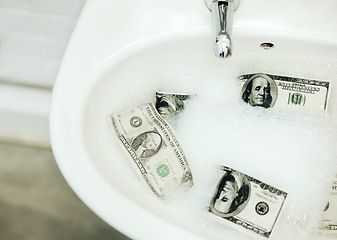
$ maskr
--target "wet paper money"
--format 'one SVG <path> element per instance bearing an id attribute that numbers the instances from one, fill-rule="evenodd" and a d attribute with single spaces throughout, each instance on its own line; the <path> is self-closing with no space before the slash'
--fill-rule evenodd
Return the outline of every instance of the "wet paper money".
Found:
<path id="1" fill-rule="evenodd" d="M 328 81 L 315 80 L 273 75 L 261 73 L 255 73 L 244 75 L 239 77 L 239 81 L 242 83 L 241 97 L 243 101 L 254 107 L 275 108 L 285 110 L 294 110 L 296 111 L 301 109 L 310 110 L 326 110 L 328 105 L 328 100 L 330 84 Z"/>
<path id="2" fill-rule="evenodd" d="M 128 157 L 144 181 L 156 196 L 164 198 L 165 192 L 183 184 L 189 186 L 193 186 L 193 181 L 192 174 L 185 156 L 181 147 L 174 133 L 168 124 L 158 113 L 152 104 L 147 104 L 142 106 L 131 108 L 117 114 L 111 115 L 111 122 L 116 134 Z"/>
<path id="3" fill-rule="evenodd" d="M 164 119 L 168 120 L 180 113 L 184 108 L 184 105 L 186 101 L 190 98 L 190 95 L 186 94 L 167 93 L 163 92 L 156 92 L 156 101 L 155 105 L 158 112 Z"/>
<path id="4" fill-rule="evenodd" d="M 329 200 L 323 212 L 322 217 L 322 223 L 319 229 L 321 233 L 330 234 L 337 234 L 337 175 L 333 182 L 333 184 L 331 188 L 331 192 Z"/>
<path id="5" fill-rule="evenodd" d="M 255 236 L 262 236 L 269 239 L 280 213 L 287 195 L 287 193 L 261 181 L 240 172 L 227 167 L 221 167 L 218 172 L 219 181 L 216 187 L 209 207 L 209 211 L 225 224 L 227 224 L 236 229 L 247 233 L 251 233 Z"/>

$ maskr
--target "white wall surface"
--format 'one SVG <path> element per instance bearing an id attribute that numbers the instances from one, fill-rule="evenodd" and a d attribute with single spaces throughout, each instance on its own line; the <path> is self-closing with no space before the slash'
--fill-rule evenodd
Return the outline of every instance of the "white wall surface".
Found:
<path id="1" fill-rule="evenodd" d="M 0 0 L 0 80 L 14 82 L 25 83 L 43 86 L 52 87 L 56 76 L 59 65 L 68 41 L 83 4 L 85 0 Z"/>
<path id="2" fill-rule="evenodd" d="M 68 42 L 85 0 L 0 0 L 0 141 L 6 141 L 49 147 L 49 130 L 48 125 L 49 105 L 51 97 L 51 90 L 56 78 L 57 72 Z"/>

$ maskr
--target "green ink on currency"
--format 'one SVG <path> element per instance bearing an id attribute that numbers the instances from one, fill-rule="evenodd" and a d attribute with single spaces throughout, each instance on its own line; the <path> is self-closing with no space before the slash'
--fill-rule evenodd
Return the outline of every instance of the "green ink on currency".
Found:
<path id="1" fill-rule="evenodd" d="M 160 164 L 157 168 L 157 172 L 159 176 L 164 177 L 166 177 L 169 173 L 170 169 L 169 168 L 166 164 Z"/>
<path id="2" fill-rule="evenodd" d="M 291 97 L 291 102 L 296 105 L 298 105 L 302 104 L 303 100 L 303 95 L 299 93 L 294 93 Z"/>

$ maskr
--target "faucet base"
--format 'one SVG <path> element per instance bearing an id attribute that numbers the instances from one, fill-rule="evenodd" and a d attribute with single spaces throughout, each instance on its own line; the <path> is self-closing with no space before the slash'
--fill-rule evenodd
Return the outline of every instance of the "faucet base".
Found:
<path id="1" fill-rule="evenodd" d="M 205 0 L 205 3 L 207 7 L 211 12 L 212 10 L 212 5 L 215 0 Z M 224 0 L 224 2 L 234 2 L 234 9 L 235 11 L 238 7 L 240 2 L 240 0 Z"/>

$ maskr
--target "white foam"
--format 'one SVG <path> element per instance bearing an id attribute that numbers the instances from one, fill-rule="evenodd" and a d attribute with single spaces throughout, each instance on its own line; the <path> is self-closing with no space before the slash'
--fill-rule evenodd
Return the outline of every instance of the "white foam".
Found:
<path id="1" fill-rule="evenodd" d="M 327 201 L 332 179 L 337 172 L 336 163 L 335 138 L 336 128 L 332 123 L 333 116 L 328 117 L 318 114 L 296 113 L 284 113 L 269 109 L 253 108 L 242 102 L 238 97 L 238 84 L 229 79 L 237 79 L 237 73 L 229 71 L 225 78 L 220 80 L 229 82 L 207 83 L 199 83 L 198 88 L 193 88 L 195 96 L 186 105 L 185 109 L 176 120 L 174 124 L 176 132 L 187 156 L 193 172 L 195 184 L 194 189 L 180 196 L 172 197 L 170 199 L 178 215 L 189 214 L 197 226 L 214 228 L 218 235 L 225 234 L 230 239 L 237 239 L 237 234 L 225 227 L 221 228 L 216 221 L 210 220 L 208 216 L 204 216 L 198 211 L 205 211 L 211 198 L 217 182 L 212 176 L 218 165 L 223 165 L 233 168 L 256 178 L 287 192 L 288 196 L 277 226 L 273 233 L 273 239 L 327 239 L 331 237 L 316 233 L 322 213 L 323 208 Z"/>
<path id="2" fill-rule="evenodd" d="M 199 199 L 193 201 L 195 210 L 201 210 L 208 205 L 217 182 L 211 176 L 219 164 L 231 167 L 283 190 L 288 194 L 279 225 L 273 239 L 315 239 L 312 234 L 317 229 L 317 224 L 327 199 L 332 178 L 336 172 L 335 159 L 335 152 L 330 142 L 321 117 L 296 115 L 287 117 L 264 109 L 251 109 L 249 105 L 233 102 L 224 108 L 215 108 L 208 110 L 209 106 L 215 106 L 211 99 L 202 97 L 203 92 L 199 92 L 198 97 L 192 100 L 187 105 L 184 113 L 179 117 L 176 129 L 177 134 L 189 160 L 194 175 L 195 185 L 194 190 L 186 193 L 183 199 Z"/>

